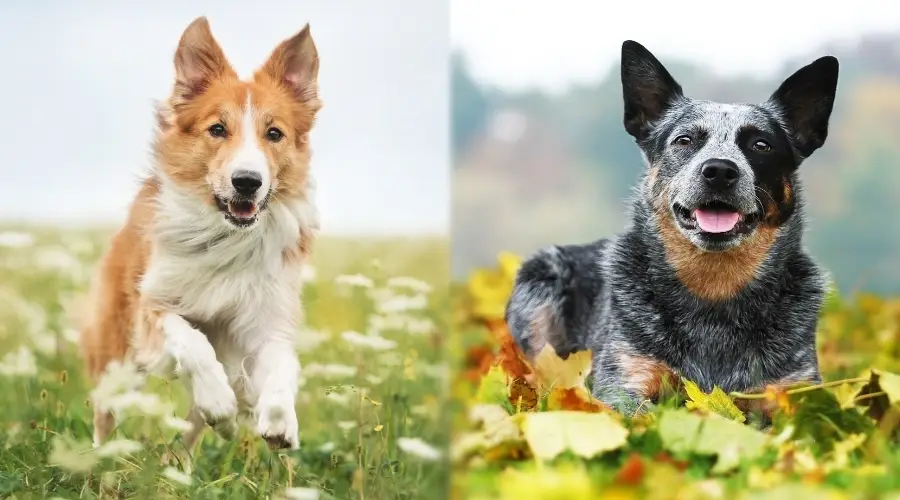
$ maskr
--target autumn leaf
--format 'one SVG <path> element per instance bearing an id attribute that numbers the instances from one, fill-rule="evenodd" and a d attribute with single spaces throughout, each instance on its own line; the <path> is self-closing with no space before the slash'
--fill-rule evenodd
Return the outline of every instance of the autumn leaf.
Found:
<path id="1" fill-rule="evenodd" d="M 768 439 L 766 435 L 754 429 L 716 413 L 701 415 L 679 409 L 663 411 L 659 420 L 658 431 L 663 444 L 669 450 L 678 453 L 688 452 L 704 455 L 716 455 L 718 459 L 712 470 L 719 473 L 731 470 L 737 466 L 741 460 L 758 458 L 764 452 Z"/>
<path id="2" fill-rule="evenodd" d="M 607 413 L 590 413 L 566 411 L 553 411 L 555 412 L 527 413 L 515 415 L 521 426 L 525 440 L 535 457 L 544 460 L 551 460 L 564 452 L 569 451 L 578 456 L 589 459 L 601 453 L 617 449 L 625 445 L 629 432 L 619 422 Z"/>
<path id="3" fill-rule="evenodd" d="M 569 466 L 553 469 L 541 467 L 536 470 L 524 470 L 508 469 L 499 477 L 499 499 L 504 500 L 518 500 L 532 498 L 537 498 L 549 500 L 591 500 L 599 497 L 599 491 L 595 490 L 587 473 L 583 467 Z"/>
<path id="4" fill-rule="evenodd" d="M 765 400 L 771 403 L 776 407 L 788 415 L 792 415 L 795 410 L 791 404 L 790 398 L 785 387 L 776 385 L 770 385 L 765 388 L 764 394 Z"/>
<path id="5" fill-rule="evenodd" d="M 612 411 L 609 407 L 593 397 L 589 391 L 584 387 L 570 387 L 568 388 L 556 388 L 552 389 L 547 398 L 547 409 L 551 411 L 562 410 L 580 411 L 593 413 L 605 411 Z"/>
<path id="6" fill-rule="evenodd" d="M 560 358 L 553 347 L 547 343 L 535 358 L 534 363 L 535 381 L 540 391 L 548 391 L 552 388 L 566 388 L 585 387 L 585 377 L 590 373 L 592 358 L 591 351 L 583 351 L 572 353 L 565 359 Z"/>
<path id="7" fill-rule="evenodd" d="M 867 414 L 877 421 L 883 432 L 890 433 L 900 426 L 900 375 L 873 368 L 870 372 L 870 379 L 859 391 L 854 398 L 854 402 L 860 406 L 867 409 Z"/>
<path id="8" fill-rule="evenodd" d="M 616 475 L 616 481 L 621 484 L 635 486 L 641 484 L 644 478 L 645 467 L 644 462 L 640 455 L 632 452 L 620 468 Z"/>
<path id="9" fill-rule="evenodd" d="M 536 389 L 525 380 L 521 378 L 510 378 L 508 388 L 508 399 L 515 409 L 516 412 L 531 410 L 537 406 L 539 398 Z"/>
<path id="10" fill-rule="evenodd" d="M 475 426 L 474 430 L 457 434 L 451 446 L 451 459 L 455 462 L 463 461 L 476 454 L 481 454 L 492 459 L 497 460 L 508 457 L 521 457 L 524 444 L 522 433 L 519 425 L 502 406 L 494 404 L 478 404 L 469 409 L 469 421 Z"/>
<path id="11" fill-rule="evenodd" d="M 498 257 L 498 269 L 480 269 L 473 272 L 470 276 L 468 283 L 468 291 L 471 302 L 471 314 L 478 319 L 487 320 L 500 320 L 504 317 L 506 304 L 512 292 L 516 273 L 521 263 L 521 258 L 509 252 L 502 252 Z"/>
<path id="12" fill-rule="evenodd" d="M 493 330 L 500 346 L 496 361 L 511 378 L 520 378 L 524 380 L 530 380 L 534 372 L 533 368 L 528 364 L 519 348 L 510 334 L 504 322 L 501 326 L 495 326 Z"/>
<path id="13" fill-rule="evenodd" d="M 494 404 L 501 404 L 508 401 L 509 396 L 507 375 L 500 366 L 492 366 L 482 379 L 476 392 L 475 397 L 475 401 L 479 403 Z"/>
<path id="14" fill-rule="evenodd" d="M 737 407 L 729 396 L 716 385 L 710 394 L 705 393 L 693 382 L 683 378 L 684 387 L 689 399 L 686 403 L 687 409 L 698 409 L 707 412 L 712 412 L 734 421 L 743 423 L 747 420 L 742 411 Z"/>
<path id="15" fill-rule="evenodd" d="M 860 413 L 856 408 L 848 409 L 843 409 L 834 394 L 826 390 L 813 390 L 791 395 L 791 403 L 796 410 L 790 421 L 795 427 L 794 439 L 809 439 L 816 453 L 825 453 L 831 451 L 834 443 L 851 434 L 858 433 L 870 433 L 874 428 L 874 424 L 870 418 Z"/>

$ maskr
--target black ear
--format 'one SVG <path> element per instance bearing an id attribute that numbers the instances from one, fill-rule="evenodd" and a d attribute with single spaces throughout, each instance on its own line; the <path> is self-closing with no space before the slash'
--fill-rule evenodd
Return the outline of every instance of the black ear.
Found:
<path id="1" fill-rule="evenodd" d="M 660 118 L 673 101 L 683 96 L 681 87 L 653 54 L 640 44 L 629 39 L 622 44 L 621 70 L 624 104 L 624 125 L 627 132 L 638 140 L 645 138 L 652 122 Z"/>
<path id="2" fill-rule="evenodd" d="M 824 144 L 827 136 L 829 119 L 832 112 L 838 79 L 839 63 L 835 57 L 825 56 L 802 68 L 786 79 L 770 98 L 769 102 L 777 106 L 782 113 L 793 136 L 795 146 L 803 157 L 808 157 Z"/>

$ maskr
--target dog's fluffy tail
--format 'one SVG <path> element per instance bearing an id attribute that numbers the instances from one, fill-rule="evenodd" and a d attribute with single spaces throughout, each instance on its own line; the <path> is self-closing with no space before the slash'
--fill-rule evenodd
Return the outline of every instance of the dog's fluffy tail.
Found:
<path id="1" fill-rule="evenodd" d="M 603 282 L 599 266 L 606 240 L 601 240 L 588 245 L 554 246 L 542 249 L 524 262 L 517 275 L 513 291 L 506 309 L 506 322 L 514 339 L 528 358 L 534 358 L 548 342 L 561 357 L 565 358 L 573 352 L 585 350 L 595 303 L 602 291 Z"/>

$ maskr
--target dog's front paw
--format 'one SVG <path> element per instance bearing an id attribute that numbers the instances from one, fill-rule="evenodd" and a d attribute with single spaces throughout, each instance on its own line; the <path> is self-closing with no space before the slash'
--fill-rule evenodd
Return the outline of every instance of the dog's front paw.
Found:
<path id="1" fill-rule="evenodd" d="M 195 405 L 208 424 L 214 429 L 217 434 L 226 439 L 234 439 L 238 429 L 236 417 L 238 409 L 237 400 L 234 392 L 228 384 L 226 379 L 222 380 L 206 375 L 194 379 L 193 390 L 193 399 Z"/>
<path id="2" fill-rule="evenodd" d="M 258 416 L 257 433 L 265 439 L 270 449 L 290 449 L 294 450 L 299 448 L 298 423 L 293 398 L 286 395 L 273 395 L 261 399 L 256 411 Z"/>

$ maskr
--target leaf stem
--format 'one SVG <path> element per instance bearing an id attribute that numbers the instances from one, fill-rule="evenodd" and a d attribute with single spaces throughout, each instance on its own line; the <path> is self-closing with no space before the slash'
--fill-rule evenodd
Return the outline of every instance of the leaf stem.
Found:
<path id="1" fill-rule="evenodd" d="M 806 386 L 785 391 L 785 394 L 792 395 L 815 390 L 839 386 L 845 384 L 849 384 L 867 382 L 871 379 L 867 377 L 860 377 L 856 378 L 844 379 L 814 385 Z M 751 394 L 735 391 L 728 394 L 733 398 L 738 399 L 762 399 L 766 398 L 766 393 Z"/>
<path id="2" fill-rule="evenodd" d="M 880 392 L 876 392 L 863 395 L 854 398 L 854 403 L 857 402 L 864 400 L 882 396 L 886 395 L 886 392 L 882 391 L 878 391 Z"/>

